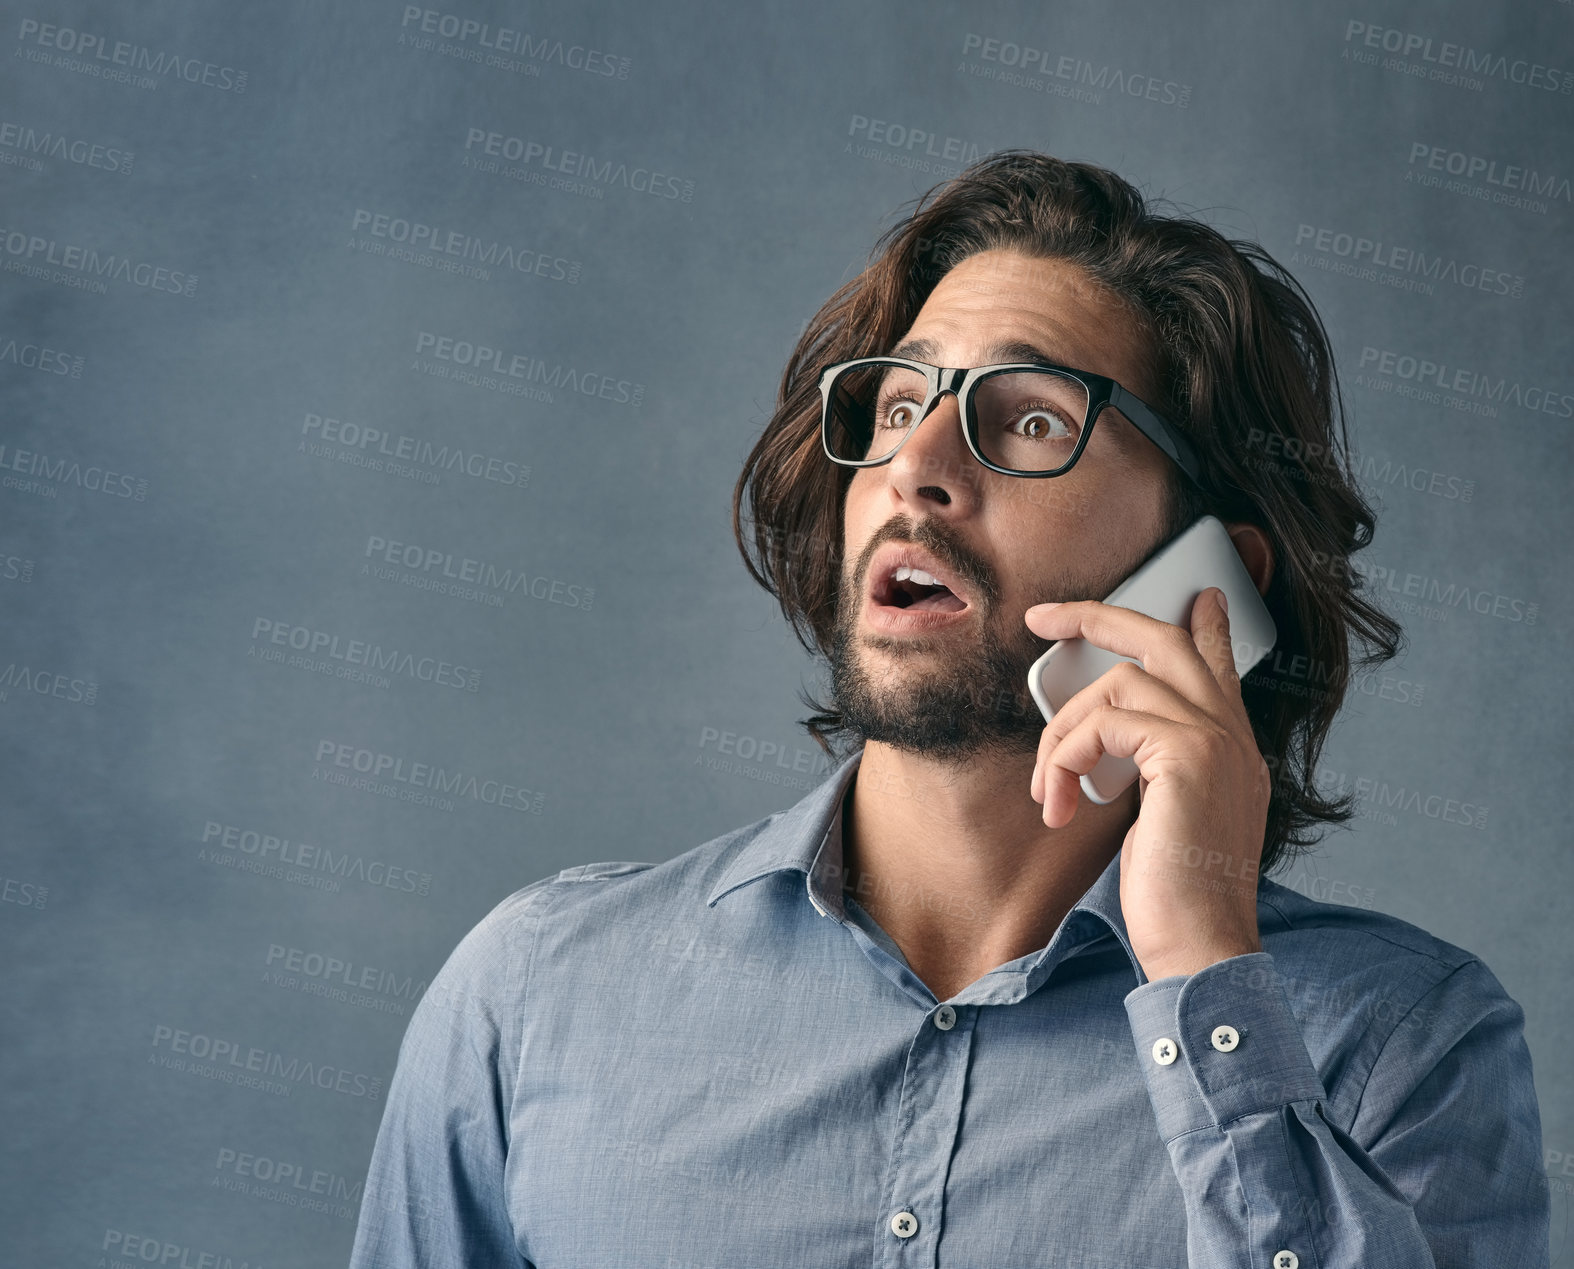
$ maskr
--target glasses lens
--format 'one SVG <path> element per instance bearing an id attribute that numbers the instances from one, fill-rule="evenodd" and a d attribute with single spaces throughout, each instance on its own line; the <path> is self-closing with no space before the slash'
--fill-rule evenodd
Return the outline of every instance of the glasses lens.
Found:
<path id="1" fill-rule="evenodd" d="M 976 385 L 973 400 L 978 448 L 991 462 L 1010 470 L 1028 472 L 1055 471 L 1065 467 L 1071 460 L 1085 428 L 1089 397 L 1087 388 L 1077 379 L 1052 371 L 1008 371 L 988 376 Z"/>
<path id="2" fill-rule="evenodd" d="M 918 419 L 929 386 L 926 374 L 898 363 L 873 362 L 841 371 L 830 385 L 826 434 L 830 451 L 835 457 L 857 461 L 879 458 L 893 450 Z"/>

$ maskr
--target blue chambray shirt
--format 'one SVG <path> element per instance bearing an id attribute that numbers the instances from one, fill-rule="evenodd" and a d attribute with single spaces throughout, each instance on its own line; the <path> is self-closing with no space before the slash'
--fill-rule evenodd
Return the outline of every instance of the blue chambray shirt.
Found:
<path id="1" fill-rule="evenodd" d="M 841 884 L 841 806 L 862 749 L 794 806 L 662 863 L 598 863 L 568 869 L 508 896 L 461 941 L 420 1001 L 405 1034 L 370 1164 L 351 1268 L 535 1265 L 536 1269 L 864 1269 L 1077 1267 L 1081 1269 L 1534 1269 L 1549 1264 L 1549 1199 L 1523 1014 L 1482 961 L 1404 921 L 1372 911 L 1312 901 L 1267 879 L 1258 883 L 1262 952 L 1230 958 L 1192 975 L 1149 982 L 1131 952 L 1119 904 L 1119 853 L 1042 948 L 988 972 L 942 1004 Z"/>

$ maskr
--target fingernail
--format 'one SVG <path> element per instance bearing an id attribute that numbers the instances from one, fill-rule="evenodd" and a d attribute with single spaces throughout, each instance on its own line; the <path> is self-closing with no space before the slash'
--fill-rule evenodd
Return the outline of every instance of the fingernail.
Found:
<path id="1" fill-rule="evenodd" d="M 1219 604 L 1226 614 L 1228 613 L 1228 599 L 1221 587 L 1218 591 Z"/>
<path id="2" fill-rule="evenodd" d="M 1032 612 L 1041 611 L 1046 611 L 1058 606 L 1061 601 L 1054 601 L 1032 605 L 1028 611 Z"/>

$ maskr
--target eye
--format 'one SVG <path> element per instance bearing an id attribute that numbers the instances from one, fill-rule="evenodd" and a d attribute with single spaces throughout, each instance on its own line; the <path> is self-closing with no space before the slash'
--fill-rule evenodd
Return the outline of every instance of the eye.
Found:
<path id="1" fill-rule="evenodd" d="M 913 397 L 896 394 L 889 394 L 881 397 L 877 403 L 875 413 L 875 426 L 902 429 L 908 428 L 916 418 L 921 403 Z"/>
<path id="2" fill-rule="evenodd" d="M 1070 424 L 1049 405 L 1025 407 L 1009 429 L 1029 440 L 1058 440 L 1069 439 L 1072 434 Z M 1018 426 L 1024 424 L 1026 428 L 1020 431 Z"/>

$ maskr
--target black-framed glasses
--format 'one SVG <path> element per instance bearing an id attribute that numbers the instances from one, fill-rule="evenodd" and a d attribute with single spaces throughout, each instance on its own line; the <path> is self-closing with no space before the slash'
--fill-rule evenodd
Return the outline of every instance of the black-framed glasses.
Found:
<path id="1" fill-rule="evenodd" d="M 946 391 L 957 396 L 965 440 L 974 457 L 988 469 L 1014 476 L 1051 477 L 1066 474 L 1080 457 L 1104 408 L 1112 405 L 1175 463 L 1199 489 L 1203 489 L 1203 468 L 1197 449 L 1180 430 L 1112 378 L 1046 362 L 1014 362 L 966 368 L 948 368 L 897 357 L 863 357 L 825 367 L 818 381 L 822 399 L 822 444 L 827 457 L 841 465 L 865 468 L 889 462 Z"/>

